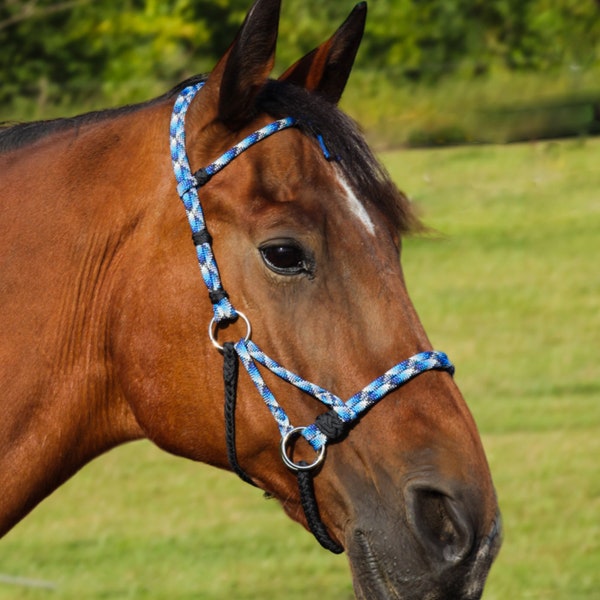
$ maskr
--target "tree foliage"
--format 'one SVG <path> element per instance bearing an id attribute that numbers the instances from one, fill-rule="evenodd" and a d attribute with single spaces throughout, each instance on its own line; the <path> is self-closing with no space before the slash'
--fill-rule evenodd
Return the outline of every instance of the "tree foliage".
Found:
<path id="1" fill-rule="evenodd" d="M 40 0 L 4 0 L 0 5 L 0 102 L 5 104 L 17 97 L 29 96 L 44 100 L 81 101 L 90 96 L 109 95 L 115 103 L 146 97 L 194 73 L 209 70 L 230 42 L 250 4 L 250 0 Z M 458 71 L 471 77 L 495 68 L 548 70 L 569 64 L 584 68 L 600 59 L 600 0 L 370 0 L 367 32 L 358 59 L 358 68 L 383 71 L 399 81 L 412 80 L 433 81 Z M 350 9 L 353 1 L 284 0 L 278 66 L 282 69 L 331 34 Z"/>

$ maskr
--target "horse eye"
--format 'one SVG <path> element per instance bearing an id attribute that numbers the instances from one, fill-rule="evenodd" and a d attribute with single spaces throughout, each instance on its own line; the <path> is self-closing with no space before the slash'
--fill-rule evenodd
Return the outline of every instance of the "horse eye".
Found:
<path id="1" fill-rule="evenodd" d="M 276 273 L 284 275 L 295 275 L 309 271 L 307 258 L 302 248 L 295 243 L 287 242 L 278 242 L 265 245 L 260 248 L 261 255 L 267 267 Z"/>

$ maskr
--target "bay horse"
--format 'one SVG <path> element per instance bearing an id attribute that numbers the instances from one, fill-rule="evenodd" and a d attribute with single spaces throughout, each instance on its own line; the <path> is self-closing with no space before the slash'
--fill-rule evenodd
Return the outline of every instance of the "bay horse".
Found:
<path id="1" fill-rule="evenodd" d="M 271 79 L 281 0 L 256 0 L 232 45 L 208 76 L 190 79 L 162 97 L 142 104 L 64 119 L 13 126 L 0 132 L 1 223 L 0 268 L 2 418 L 0 422 L 0 535 L 7 531 L 88 461 L 118 444 L 145 437 L 168 452 L 235 472 L 280 501 L 288 515 L 312 531 L 324 548 L 348 554 L 356 596 L 365 599 L 480 599 L 486 576 L 500 546 L 500 519 L 492 480 L 477 429 L 452 376 L 453 368 L 444 354 L 433 350 L 408 296 L 399 260 L 401 236 L 420 227 L 411 207 L 372 154 L 354 123 L 337 108 L 363 35 L 367 6 L 359 3 L 334 35 L 275 79 Z M 238 360 L 248 370 L 238 374 Z"/>

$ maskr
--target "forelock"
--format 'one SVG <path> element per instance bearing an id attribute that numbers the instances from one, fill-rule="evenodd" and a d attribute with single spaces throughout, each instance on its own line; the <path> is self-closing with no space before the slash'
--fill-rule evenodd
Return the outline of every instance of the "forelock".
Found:
<path id="1" fill-rule="evenodd" d="M 321 136 L 328 151 L 335 156 L 347 182 L 362 201 L 373 204 L 391 220 L 393 226 L 401 233 L 408 233 L 420 228 L 420 224 L 408 199 L 396 186 L 386 170 L 376 158 L 368 145 L 357 124 L 336 106 L 316 94 L 290 83 L 270 80 L 263 88 L 256 101 L 256 110 L 276 118 L 291 116 L 298 120 L 298 127 L 308 135 L 314 137 Z"/>

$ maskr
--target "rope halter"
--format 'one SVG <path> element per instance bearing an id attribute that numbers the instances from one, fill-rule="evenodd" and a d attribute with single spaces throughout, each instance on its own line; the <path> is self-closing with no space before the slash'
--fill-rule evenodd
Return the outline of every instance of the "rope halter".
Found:
<path id="1" fill-rule="evenodd" d="M 224 366 L 226 402 L 225 409 L 229 460 L 234 471 L 249 483 L 254 483 L 238 464 L 235 449 L 235 391 L 237 379 L 237 357 L 241 361 L 276 422 L 281 435 L 280 447 L 282 459 L 286 466 L 296 473 L 301 491 L 301 499 L 309 526 L 320 544 L 335 553 L 343 552 L 343 548 L 330 537 L 320 518 L 312 485 L 313 474 L 324 459 L 327 442 L 339 441 L 363 413 L 389 393 L 425 371 L 438 369 L 454 374 L 454 368 L 445 353 L 436 351 L 421 352 L 395 365 L 346 401 L 327 390 L 286 369 L 259 349 L 251 339 L 251 326 L 247 317 L 233 307 L 221 283 L 219 272 L 212 249 L 212 239 L 207 229 L 197 190 L 248 148 L 278 132 L 299 125 L 293 116 L 277 120 L 249 135 L 207 166 L 192 174 L 185 146 L 185 115 L 192 101 L 205 82 L 200 82 L 184 88 L 175 101 L 170 124 L 170 145 L 172 161 L 179 195 L 184 203 L 201 273 L 213 305 L 213 317 L 209 325 L 209 339 L 224 355 Z M 292 425 L 286 413 L 264 381 L 258 366 L 262 366 L 289 383 L 323 403 L 330 410 L 318 416 L 312 425 L 298 427 Z M 244 321 L 247 328 L 246 335 L 237 342 L 220 345 L 217 341 L 215 332 L 221 323 L 233 322 L 239 318 Z M 303 436 L 317 453 L 313 463 L 295 462 L 290 456 L 292 442 L 298 436 Z M 321 137 L 316 136 L 326 160 L 333 159 Z"/>

